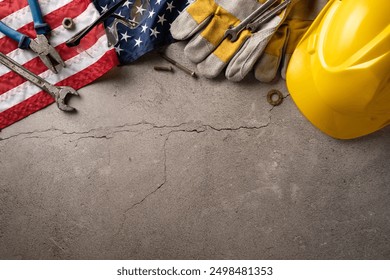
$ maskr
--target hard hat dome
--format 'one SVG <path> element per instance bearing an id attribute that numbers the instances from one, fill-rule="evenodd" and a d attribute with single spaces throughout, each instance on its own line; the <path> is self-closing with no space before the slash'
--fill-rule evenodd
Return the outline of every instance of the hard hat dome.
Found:
<path id="1" fill-rule="evenodd" d="M 324 56 L 326 57 L 326 63 L 330 66 L 338 66 L 344 63 L 351 57 L 359 54 L 364 50 L 369 51 L 371 44 L 379 34 L 385 31 L 389 24 L 389 10 L 382 6 L 380 2 L 384 4 L 389 0 L 376 0 L 372 1 L 366 0 L 344 0 L 335 2 L 329 9 L 326 16 L 323 21 L 324 28 L 320 31 L 325 34 L 322 47 Z M 382 53 L 388 51 L 390 46 L 386 46 L 382 45 Z"/>
<path id="2" fill-rule="evenodd" d="M 331 0 L 316 19 L 297 47 L 291 59 L 287 73 L 287 85 L 295 102 L 304 115 L 316 126 L 323 131 L 333 137 L 345 139 L 358 137 L 375 131 L 390 123 L 390 19 L 389 15 L 390 5 L 390 0 Z"/>

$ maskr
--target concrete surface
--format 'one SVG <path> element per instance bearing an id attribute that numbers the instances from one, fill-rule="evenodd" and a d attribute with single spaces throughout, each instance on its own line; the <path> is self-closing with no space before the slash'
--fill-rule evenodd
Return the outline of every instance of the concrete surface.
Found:
<path id="1" fill-rule="evenodd" d="M 272 108 L 265 99 L 269 88 L 279 88 L 287 94 L 283 81 L 273 85 L 260 84 L 251 77 L 240 83 L 231 83 L 221 78 L 214 80 L 194 79 L 179 71 L 174 73 L 154 72 L 153 65 L 166 63 L 157 56 L 152 54 L 129 66 L 117 68 L 80 92 L 81 98 L 70 101 L 79 110 L 75 115 L 63 114 L 53 105 L 3 130 L 0 134 L 0 259 L 390 259 L 390 129 L 385 129 L 369 136 L 351 141 L 334 140 L 315 129 L 299 112 L 288 95 L 281 106 Z M 169 47 L 168 53 L 192 67 L 183 56 L 181 44 Z"/>

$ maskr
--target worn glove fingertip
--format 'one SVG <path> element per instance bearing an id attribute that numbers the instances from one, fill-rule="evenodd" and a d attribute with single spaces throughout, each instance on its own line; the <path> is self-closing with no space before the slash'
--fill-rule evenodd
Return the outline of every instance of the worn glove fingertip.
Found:
<path id="1" fill-rule="evenodd" d="M 260 82 L 269 83 L 273 81 L 276 77 L 278 69 L 280 64 L 280 60 L 278 57 L 264 53 L 260 58 L 260 59 L 255 66 L 254 74 L 256 79 L 260 81 Z"/>
<path id="2" fill-rule="evenodd" d="M 213 54 L 210 54 L 206 59 L 197 65 L 198 72 L 203 76 L 210 79 L 213 78 L 217 77 L 223 70 L 226 66 L 226 64 Z"/>
<path id="3" fill-rule="evenodd" d="M 186 56 L 191 62 L 195 63 L 199 63 L 205 59 L 215 48 L 215 46 L 214 46 L 201 35 L 199 34 L 200 35 L 196 36 L 191 40 L 188 43 L 184 49 L 184 52 Z"/>
<path id="4" fill-rule="evenodd" d="M 243 68 L 241 67 L 235 67 L 235 64 L 231 64 L 230 62 L 225 72 L 225 77 L 230 81 L 237 82 L 241 81 L 245 77 L 247 73 L 242 72 Z"/>
<path id="5" fill-rule="evenodd" d="M 175 19 L 171 25 L 170 30 L 172 37 L 177 40 L 185 40 L 192 36 L 195 31 L 198 27 L 198 24 L 189 13 L 185 10 Z"/>

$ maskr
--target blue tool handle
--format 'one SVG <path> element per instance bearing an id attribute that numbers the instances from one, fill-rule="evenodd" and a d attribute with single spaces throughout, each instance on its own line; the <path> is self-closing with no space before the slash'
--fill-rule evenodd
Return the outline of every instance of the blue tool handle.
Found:
<path id="1" fill-rule="evenodd" d="M 0 32 L 4 33 L 6 36 L 18 42 L 18 47 L 22 49 L 28 49 L 31 41 L 31 39 L 25 35 L 11 28 L 5 24 L 1 21 L 0 22 Z"/>
<path id="2" fill-rule="evenodd" d="M 34 23 L 34 27 L 36 31 L 37 34 L 41 34 L 45 35 L 49 33 L 51 31 L 50 28 L 47 23 L 44 22 L 43 19 L 42 13 L 38 2 L 37 0 L 28 0 L 28 4 L 29 4 L 33 19 Z"/>

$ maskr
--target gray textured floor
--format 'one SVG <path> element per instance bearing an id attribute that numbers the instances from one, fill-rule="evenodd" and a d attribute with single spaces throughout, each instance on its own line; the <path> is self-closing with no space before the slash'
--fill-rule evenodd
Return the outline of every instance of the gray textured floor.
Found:
<path id="1" fill-rule="evenodd" d="M 319 132 L 301 115 L 289 96 L 280 107 L 273 108 L 266 102 L 266 94 L 270 88 L 280 88 L 287 94 L 283 81 L 275 85 L 263 85 L 250 78 L 241 83 L 232 83 L 221 78 L 216 80 L 194 79 L 179 71 L 173 74 L 154 71 L 152 65 L 166 64 L 156 55 L 150 55 L 135 64 L 115 69 L 98 81 L 79 91 L 82 97 L 71 102 L 79 110 L 77 115 L 64 115 L 53 105 L 3 130 L 0 134 L 0 258 L 6 259 L 283 259 L 390 259 L 390 128 L 354 141 L 336 141 Z M 168 53 L 184 62 L 181 45 L 171 46 Z"/>

